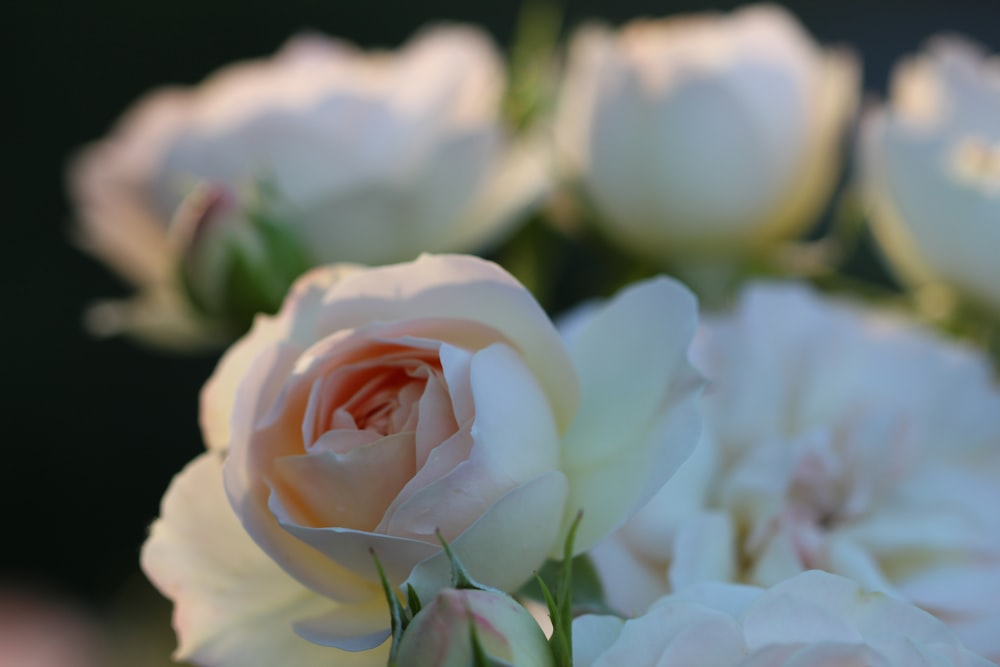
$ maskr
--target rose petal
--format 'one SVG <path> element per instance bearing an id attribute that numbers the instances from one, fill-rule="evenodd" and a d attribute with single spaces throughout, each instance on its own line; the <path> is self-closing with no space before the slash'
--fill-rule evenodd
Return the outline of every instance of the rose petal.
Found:
<path id="1" fill-rule="evenodd" d="M 700 581 L 730 581 L 736 572 L 735 532 L 728 514 L 721 512 L 705 511 L 691 516 L 679 526 L 675 540 L 673 556 L 668 574 L 671 588 L 677 590 L 689 584 Z"/>
<path id="2" fill-rule="evenodd" d="M 374 649 L 384 643 L 391 635 L 391 629 L 388 625 L 389 615 L 388 609 L 383 605 L 352 606 L 334 610 L 317 617 L 298 621 L 294 625 L 294 630 L 301 637 L 318 645 L 338 648 L 344 651 L 356 652 Z"/>
<path id="3" fill-rule="evenodd" d="M 578 335 L 571 352 L 580 380 L 581 402 L 579 411 L 562 443 L 563 467 L 570 481 L 570 498 L 567 507 L 567 524 L 583 509 L 584 517 L 577 535 L 576 552 L 583 552 L 650 499 L 691 453 L 698 439 L 700 424 L 698 395 L 703 381 L 686 360 L 686 352 L 696 325 L 696 303 L 693 295 L 678 283 L 660 277 L 627 288 L 601 309 Z"/>
<path id="4" fill-rule="evenodd" d="M 309 527 L 278 520 L 281 528 L 323 556 L 332 567 L 344 567 L 355 576 L 363 577 L 371 584 L 378 584 L 379 577 L 374 564 L 373 553 L 378 557 L 390 582 L 397 585 L 406 579 L 417 563 L 439 551 L 439 544 L 402 537 L 336 527 Z"/>
<path id="5" fill-rule="evenodd" d="M 555 329 L 544 312 L 528 291 L 497 265 L 474 257 L 422 255 L 414 264 L 381 267 L 367 271 L 362 278 L 341 280 L 326 293 L 325 301 L 337 306 L 324 309 L 321 330 L 327 332 L 351 329 L 376 321 L 394 322 L 423 318 L 452 318 L 480 323 L 501 332 L 521 354 L 540 380 L 560 426 L 565 427 L 577 409 L 577 386 L 573 366 Z"/>
<path id="6" fill-rule="evenodd" d="M 662 564 L 642 560 L 638 556 L 621 537 L 621 533 L 614 533 L 607 538 L 598 543 L 588 554 L 599 575 L 607 604 L 615 611 L 627 617 L 642 615 L 653 602 L 670 592 L 666 569 Z"/>
<path id="7" fill-rule="evenodd" d="M 475 414 L 475 410 L 470 383 L 470 368 L 473 352 L 452 345 L 442 344 L 439 351 L 439 357 L 447 385 L 455 419 L 460 426 L 471 421 Z"/>
<path id="8" fill-rule="evenodd" d="M 729 667 L 740 664 L 746 652 L 739 623 L 730 615 L 705 606 L 684 601 L 672 601 L 654 606 L 647 614 L 625 624 L 615 644 L 594 663 L 594 667 L 615 667 L 619 665 L 653 666 L 658 665 L 697 665 L 701 667 Z"/>
<path id="9" fill-rule="evenodd" d="M 332 526 L 361 530 L 373 530 L 400 490 L 415 473 L 413 432 L 391 435 L 343 454 L 328 451 L 276 459 L 267 480 L 272 492 L 280 498 L 282 507 L 292 513 L 278 519 L 315 527 Z"/>
<path id="10" fill-rule="evenodd" d="M 543 472 L 557 468 L 559 464 L 559 438 L 555 421 L 540 385 L 542 381 L 513 349 L 504 344 L 495 344 L 473 355 L 470 368 L 470 384 L 475 407 L 475 416 L 471 431 L 475 445 L 469 460 L 488 469 L 491 474 L 515 484 L 535 478 Z"/>
<path id="11" fill-rule="evenodd" d="M 219 449 L 227 447 L 230 439 L 230 426 L 236 402 L 237 391 L 257 358 L 268 348 L 284 341 L 308 345 L 313 339 L 314 318 L 309 315 L 327 287 L 358 268 L 354 265 L 340 264 L 314 269 L 301 276 L 291 288 L 279 314 L 274 317 L 259 315 L 249 333 L 231 346 L 221 358 L 212 375 L 202 390 L 200 398 L 200 424 L 208 448 Z M 257 403 L 256 396 L 247 396 L 247 404 Z"/>
<path id="12" fill-rule="evenodd" d="M 574 619 L 572 626 L 573 638 L 572 654 L 574 667 L 591 667 L 599 657 L 613 644 L 620 634 L 625 620 L 614 616 L 594 615 L 585 615 Z"/>
<path id="13" fill-rule="evenodd" d="M 814 570 L 785 581 L 769 589 L 745 615 L 744 624 L 748 646 L 753 647 L 787 641 L 787 627 L 796 627 L 796 641 L 811 642 L 837 641 L 858 642 L 864 637 L 901 636 L 915 641 L 953 643 L 954 639 L 946 626 L 930 614 L 910 604 L 883 594 L 867 592 L 851 579 Z"/>
<path id="14" fill-rule="evenodd" d="M 451 543 L 451 547 L 474 578 L 483 583 L 507 591 L 515 590 L 539 569 L 552 548 L 561 516 L 567 488 L 565 477 L 559 471 L 552 471 L 508 493 Z M 427 599 L 450 582 L 450 566 L 445 554 L 441 552 L 420 564 L 414 569 L 407 583 L 412 584 L 422 599 Z M 495 557 L 500 553 L 504 554 L 503 560 Z M 512 545 L 521 545 L 518 550 Z"/>
<path id="15" fill-rule="evenodd" d="M 512 488 L 558 467 L 558 436 L 551 412 L 536 379 L 518 355 L 506 345 L 497 344 L 475 353 L 470 363 L 470 384 L 476 409 L 471 431 L 473 446 L 467 458 L 440 480 L 417 490 L 404 501 L 391 509 L 385 531 L 391 534 L 424 539 L 432 538 L 437 529 L 448 539 L 453 539 Z"/>
<path id="16" fill-rule="evenodd" d="M 417 471 L 424 467 L 433 449 L 453 436 L 459 429 L 445 382 L 439 373 L 433 373 L 428 378 L 422 394 L 417 405 L 415 433 L 416 463 Z"/>
<path id="17" fill-rule="evenodd" d="M 376 532 L 390 532 L 390 523 L 395 516 L 397 507 L 406 503 L 414 496 L 452 472 L 467 460 L 474 444 L 471 434 L 471 424 L 457 432 L 445 441 L 432 449 L 424 464 L 400 492 L 388 509 L 382 521 L 376 529 Z"/>
<path id="18" fill-rule="evenodd" d="M 325 667 L 333 663 L 371 667 L 385 664 L 387 652 L 383 649 L 354 655 L 318 646 L 298 637 L 291 627 L 295 621 L 338 610 L 338 604 L 309 591 L 281 570 L 246 534 L 229 505 L 223 489 L 222 462 L 216 453 L 206 453 L 194 460 L 174 480 L 164 499 L 160 518 L 153 526 L 142 553 L 142 568 L 159 589 L 175 601 L 174 622 L 180 644 L 174 658 L 219 667 L 242 667 L 248 664 L 279 664 L 291 667 Z M 387 611 L 378 588 L 369 588 L 369 605 Z"/>

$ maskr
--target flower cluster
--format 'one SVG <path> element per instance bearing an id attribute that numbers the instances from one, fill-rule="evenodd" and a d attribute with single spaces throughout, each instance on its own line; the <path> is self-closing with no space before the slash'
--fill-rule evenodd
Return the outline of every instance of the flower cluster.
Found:
<path id="1" fill-rule="evenodd" d="M 179 658 L 204 667 L 692 665 L 715 667 L 1000 664 L 1000 327 L 1000 72 L 996 58 L 960 38 L 938 39 L 896 68 L 888 102 L 859 112 L 860 57 L 849 49 L 820 47 L 786 10 L 752 5 L 734 12 L 578 27 L 564 43 L 538 29 L 508 69 L 488 37 L 470 26 L 426 28 L 397 52 L 370 52 L 318 35 L 298 35 L 270 59 L 231 65 L 192 88 L 155 91 L 124 116 L 108 137 L 81 151 L 70 172 L 81 244 L 136 285 L 133 299 L 96 304 L 87 320 L 96 332 L 120 332 L 171 348 L 229 344 L 201 393 L 200 422 L 207 450 L 175 477 L 141 554 L 144 572 L 173 603 Z M 851 272 L 861 226 L 869 222 L 898 285 L 867 285 Z M 830 209 L 824 236 L 802 240 Z M 856 157 L 845 187 L 836 188 L 852 148 Z"/>

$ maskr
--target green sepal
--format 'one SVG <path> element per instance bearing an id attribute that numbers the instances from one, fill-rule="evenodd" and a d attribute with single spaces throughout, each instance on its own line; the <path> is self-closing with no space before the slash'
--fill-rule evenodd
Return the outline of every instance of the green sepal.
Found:
<path id="1" fill-rule="evenodd" d="M 403 608 L 386 575 L 383 567 L 373 548 L 370 552 L 376 567 L 390 611 L 391 625 L 391 646 L 387 667 L 398 667 L 397 656 L 399 641 L 408 624 L 412 620 L 412 616 L 408 610 Z"/>
<path id="2" fill-rule="evenodd" d="M 406 588 L 407 602 L 407 610 L 409 613 L 411 618 L 417 615 L 422 610 L 422 603 L 416 591 L 412 585 L 408 583 Z"/>
<path id="3" fill-rule="evenodd" d="M 497 589 L 484 585 L 473 579 L 451 548 L 449 544 L 444 538 L 439 530 L 436 534 L 449 561 L 451 569 L 451 587 L 460 590 L 476 590 L 503 593 Z"/>

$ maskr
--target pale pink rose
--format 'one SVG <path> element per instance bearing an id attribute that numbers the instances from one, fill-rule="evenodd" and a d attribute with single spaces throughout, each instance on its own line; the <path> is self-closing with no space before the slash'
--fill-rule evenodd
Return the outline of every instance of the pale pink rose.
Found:
<path id="1" fill-rule="evenodd" d="M 602 231 L 626 249 L 654 258 L 746 252 L 749 247 L 796 235 L 816 218 L 832 192 L 840 166 L 841 140 L 858 101 L 859 68 L 849 53 L 823 50 L 787 11 L 776 5 L 756 5 L 725 14 L 711 13 L 632 21 L 616 32 L 599 25 L 578 30 L 570 45 L 567 68 L 555 122 L 557 153 L 568 178 L 578 181 L 599 212 Z"/>
<path id="2" fill-rule="evenodd" d="M 80 219 L 79 233 L 83 246 L 140 288 L 140 300 L 98 309 L 95 324 L 108 332 L 123 328 L 168 345 L 198 338 L 200 331 L 176 284 L 177 266 L 189 249 L 175 216 L 181 203 L 203 182 L 226 192 L 231 199 L 264 183 L 281 227 L 304 247 L 313 265 L 339 261 L 380 264 L 410 260 L 422 252 L 478 251 L 507 232 L 547 192 L 548 178 L 541 152 L 511 137 L 499 116 L 506 78 L 502 59 L 487 35 L 472 27 L 438 26 L 423 31 L 396 52 L 364 52 L 347 43 L 313 34 L 296 36 L 272 57 L 227 65 L 195 87 L 171 87 L 153 91 L 128 110 L 107 137 L 84 149 L 70 172 L 71 188 Z M 194 282 L 222 282 L 217 266 L 205 266 Z M 233 239 L 204 238 L 203 242 L 224 245 Z"/>
<path id="3" fill-rule="evenodd" d="M 920 53 L 902 60 L 893 71 L 889 101 L 866 115 L 859 143 L 861 174 L 871 212 L 872 226 L 883 250 L 900 277 L 915 286 L 944 284 L 969 300 L 1000 313 L 1000 100 L 1000 57 L 975 44 L 953 37 L 938 37 Z"/>
<path id="4" fill-rule="evenodd" d="M 705 435 L 693 454 L 653 500 L 595 554 L 614 604 L 638 614 L 658 595 L 703 580 L 727 580 L 769 586 L 807 569 L 821 569 L 849 576 L 866 586 L 909 601 L 945 620 L 969 648 L 997 660 L 1000 653 L 1000 513 L 1000 391 L 988 360 L 981 354 L 903 320 L 822 297 L 801 285 L 759 284 L 746 289 L 735 311 L 706 321 L 694 345 L 695 360 L 712 383 L 705 396 Z"/>
<path id="5" fill-rule="evenodd" d="M 475 578 L 508 592 L 517 588 L 550 556 L 558 556 L 569 524 L 582 509 L 576 552 L 587 549 L 648 500 L 690 452 L 699 431 L 697 397 L 701 382 L 685 357 L 696 320 L 694 297 L 679 285 L 662 277 L 633 286 L 609 301 L 567 347 L 530 293 L 497 265 L 467 256 L 422 256 L 417 262 L 372 269 L 342 266 L 315 270 L 300 279 L 276 317 L 259 316 L 252 330 L 223 357 L 202 395 L 202 427 L 210 450 L 176 479 L 144 552 L 144 568 L 176 605 L 182 656 L 204 665 L 237 665 L 252 650 L 277 650 L 272 642 L 295 640 L 292 630 L 314 642 L 356 650 L 378 646 L 387 635 L 389 617 L 372 560 L 374 550 L 394 585 L 412 584 L 425 600 L 447 583 L 450 569 L 435 532 L 446 538 Z M 300 654 L 291 649 L 282 664 L 320 665 L 314 644 Z M 359 665 L 385 661 L 382 652 L 355 654 Z M 229 503 L 222 502 L 223 477 Z"/>
<path id="6" fill-rule="evenodd" d="M 989 667 L 993 664 L 963 647 L 945 625 L 931 615 L 903 601 L 865 589 L 847 578 L 818 571 L 806 571 L 769 589 L 721 583 L 702 583 L 660 600 L 642 617 L 626 621 L 610 616 L 582 616 L 573 622 L 575 667 L 655 667 L 666 665 L 709 667 L 891 667 Z"/>

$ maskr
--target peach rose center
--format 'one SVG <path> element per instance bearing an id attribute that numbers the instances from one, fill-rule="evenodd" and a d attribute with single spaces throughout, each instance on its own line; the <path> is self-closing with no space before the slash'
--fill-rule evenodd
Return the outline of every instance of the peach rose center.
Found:
<path id="1" fill-rule="evenodd" d="M 454 440 L 458 428 L 437 349 L 372 342 L 345 358 L 334 353 L 305 377 L 297 378 L 288 401 L 283 420 L 288 434 L 295 423 L 301 426 L 302 445 L 273 458 L 266 479 L 276 499 L 289 517 L 301 526 L 336 527 L 372 532 L 383 528 L 391 507 L 405 500 L 407 485 L 423 486 L 418 476 L 436 447 Z M 449 459 L 454 463 L 464 458 L 467 451 Z"/>

